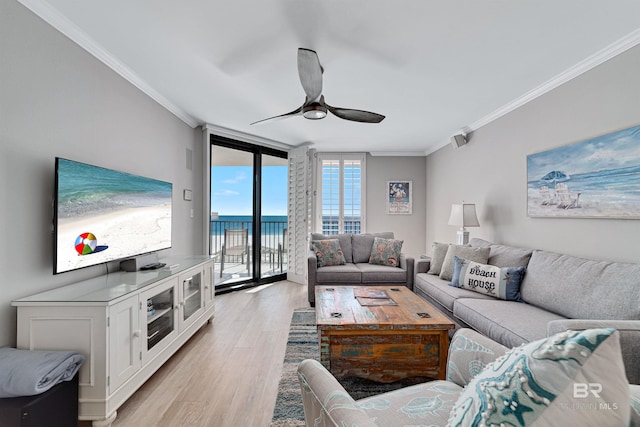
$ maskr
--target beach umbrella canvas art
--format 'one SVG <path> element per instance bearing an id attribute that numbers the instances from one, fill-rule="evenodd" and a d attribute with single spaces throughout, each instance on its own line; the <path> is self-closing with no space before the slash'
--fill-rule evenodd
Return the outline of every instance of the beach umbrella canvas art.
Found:
<path id="1" fill-rule="evenodd" d="M 640 219 L 640 125 L 612 133 L 527 156 L 527 212 L 530 217 L 554 217 L 611 218 Z"/>

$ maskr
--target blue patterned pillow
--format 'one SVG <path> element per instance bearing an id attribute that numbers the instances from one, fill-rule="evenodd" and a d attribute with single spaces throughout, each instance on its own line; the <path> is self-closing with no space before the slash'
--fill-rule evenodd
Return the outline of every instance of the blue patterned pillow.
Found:
<path id="1" fill-rule="evenodd" d="M 520 288 L 526 269 L 525 267 L 510 267 L 502 268 L 495 266 L 482 264 L 454 256 L 454 268 L 451 286 L 462 288 L 470 290 L 497 298 L 510 301 L 521 301 Z"/>
<path id="2" fill-rule="evenodd" d="M 338 239 L 329 239 L 325 240 L 319 240 L 311 241 L 311 250 L 315 253 L 317 260 L 317 267 L 344 265 L 346 261 Z"/>
<path id="3" fill-rule="evenodd" d="M 401 251 L 402 249 L 403 240 L 385 239 L 386 238 L 375 237 L 370 256 L 369 261 L 370 264 L 374 264 L 388 266 L 399 267 Z"/>
<path id="4" fill-rule="evenodd" d="M 528 426 L 628 426 L 630 417 L 630 394 L 623 364 L 618 332 L 611 328 L 580 331 L 565 331 L 548 338 L 533 342 L 511 350 L 491 363 L 479 374 L 471 380 L 451 411 L 448 426 Z"/>

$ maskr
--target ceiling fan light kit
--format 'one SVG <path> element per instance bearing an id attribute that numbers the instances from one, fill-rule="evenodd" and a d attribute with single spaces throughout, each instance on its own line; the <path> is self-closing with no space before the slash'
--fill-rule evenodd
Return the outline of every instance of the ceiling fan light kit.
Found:
<path id="1" fill-rule="evenodd" d="M 316 103 L 303 107 L 303 116 L 308 119 L 313 120 L 324 119 L 327 115 L 327 108 L 323 106 L 318 103 Z"/>
<path id="2" fill-rule="evenodd" d="M 316 52 L 312 50 L 303 48 L 298 48 L 298 72 L 301 83 L 306 95 L 305 103 L 299 108 L 291 112 L 261 120 L 250 124 L 252 125 L 262 123 L 273 120 L 286 118 L 301 115 L 306 118 L 312 120 L 317 120 L 325 118 L 329 112 L 342 119 L 358 122 L 367 123 L 380 123 L 386 116 L 375 113 L 361 110 L 333 107 L 325 103 L 322 93 L 322 75 L 324 71 L 320 63 Z"/>

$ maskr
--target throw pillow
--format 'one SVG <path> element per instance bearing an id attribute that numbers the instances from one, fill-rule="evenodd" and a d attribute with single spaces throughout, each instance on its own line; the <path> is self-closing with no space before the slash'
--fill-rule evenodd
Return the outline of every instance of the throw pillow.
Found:
<path id="1" fill-rule="evenodd" d="M 454 269 L 452 279 L 451 286 L 467 289 L 476 292 L 484 294 L 497 298 L 510 301 L 521 301 L 520 292 L 520 287 L 526 270 L 525 267 L 510 267 L 502 268 L 495 266 L 478 263 L 454 256 Z"/>
<path id="2" fill-rule="evenodd" d="M 444 243 L 434 242 L 432 246 L 432 253 L 430 263 L 430 268 L 428 274 L 440 275 L 443 262 L 450 244 Z"/>
<path id="3" fill-rule="evenodd" d="M 375 237 L 370 256 L 369 261 L 370 264 L 374 264 L 388 266 L 399 267 L 401 251 L 403 242 L 403 240 L 387 239 L 379 237 Z"/>
<path id="4" fill-rule="evenodd" d="M 547 338 L 529 343 L 511 350 L 485 367 L 482 372 L 471 380 L 450 413 L 449 424 L 453 427 L 479 425 L 538 426 L 589 425 L 628 426 L 630 415 L 630 392 L 623 365 L 618 332 L 611 328 L 580 331 L 565 331 Z"/>
<path id="5" fill-rule="evenodd" d="M 347 263 L 353 262 L 352 234 L 340 234 L 326 235 L 319 233 L 311 233 L 311 241 L 318 240 L 338 239 L 344 256 Z"/>
<path id="6" fill-rule="evenodd" d="M 332 266 L 337 265 L 344 265 L 346 262 L 338 239 L 327 239 L 325 240 L 317 240 L 311 242 L 311 249 L 316 255 L 318 267 Z"/>
<path id="7" fill-rule="evenodd" d="M 450 281 L 452 280 L 454 263 L 454 256 L 458 256 L 460 258 L 467 259 L 476 262 L 486 264 L 490 253 L 490 247 L 479 248 L 457 245 L 450 245 L 447 251 L 439 276 L 441 279 Z"/>

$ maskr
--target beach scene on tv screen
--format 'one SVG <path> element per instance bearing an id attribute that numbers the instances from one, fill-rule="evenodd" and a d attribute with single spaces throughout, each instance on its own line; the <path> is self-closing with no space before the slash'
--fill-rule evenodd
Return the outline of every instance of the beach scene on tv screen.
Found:
<path id="1" fill-rule="evenodd" d="M 171 246 L 171 214 L 172 184 L 170 183 L 58 158 L 56 269 L 58 273 L 168 248 Z"/>

